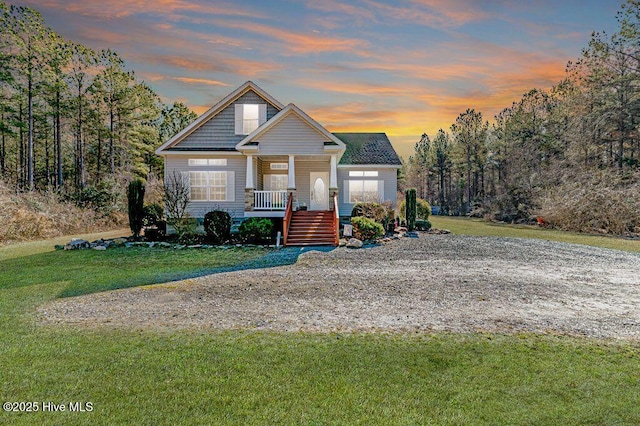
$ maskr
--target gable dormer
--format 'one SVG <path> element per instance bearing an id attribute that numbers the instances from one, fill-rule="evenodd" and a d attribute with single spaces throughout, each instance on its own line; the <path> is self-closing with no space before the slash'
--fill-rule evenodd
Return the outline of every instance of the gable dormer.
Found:
<path id="1" fill-rule="evenodd" d="M 259 126 L 277 114 L 284 106 L 252 82 L 248 81 L 211 108 L 183 130 L 157 149 L 156 153 L 160 155 L 182 151 L 232 151 L 238 143 Z"/>

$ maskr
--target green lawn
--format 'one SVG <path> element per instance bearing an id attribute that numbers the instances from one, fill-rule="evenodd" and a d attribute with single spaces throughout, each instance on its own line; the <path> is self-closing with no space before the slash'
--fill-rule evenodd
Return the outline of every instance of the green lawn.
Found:
<path id="1" fill-rule="evenodd" d="M 0 249 L 0 393 L 2 401 L 31 401 L 39 403 L 39 413 L 0 413 L 0 424 L 379 424 L 518 424 L 527 425 L 640 424 L 640 344 L 533 335 L 436 334 L 426 335 L 267 333 L 248 331 L 152 331 L 92 330 L 37 325 L 32 314 L 38 305 L 58 297 L 155 282 L 257 263 L 266 258 L 263 250 L 183 251 L 140 249 L 77 252 L 45 251 L 46 244 L 36 244 L 16 255 L 11 246 Z M 42 403 L 92 402 L 92 412 L 42 412 Z"/>
<path id="2" fill-rule="evenodd" d="M 510 237 L 539 239 L 586 245 L 635 252 L 640 252 L 640 240 L 633 240 L 611 236 L 593 235 L 567 232 L 527 225 L 514 225 L 488 222 L 480 219 L 471 219 L 458 217 L 436 216 L 431 216 L 430 221 L 435 228 L 448 229 L 455 234 L 482 236 Z"/>

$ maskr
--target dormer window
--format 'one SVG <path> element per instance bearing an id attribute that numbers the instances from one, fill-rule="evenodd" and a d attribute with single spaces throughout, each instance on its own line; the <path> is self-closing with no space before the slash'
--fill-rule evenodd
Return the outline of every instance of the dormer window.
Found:
<path id="1" fill-rule="evenodd" d="M 247 135 L 251 133 L 266 121 L 266 104 L 235 104 L 235 134 L 242 135 Z"/>

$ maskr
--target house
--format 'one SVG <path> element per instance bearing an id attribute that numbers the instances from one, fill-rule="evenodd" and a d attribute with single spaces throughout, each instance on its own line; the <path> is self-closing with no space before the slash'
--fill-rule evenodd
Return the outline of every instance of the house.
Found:
<path id="1" fill-rule="evenodd" d="M 361 201 L 396 201 L 397 171 L 402 164 L 385 133 L 331 133 L 294 104 L 284 105 L 249 80 L 228 95 L 155 151 L 165 159 L 165 176 L 178 173 L 188 182 L 190 192 L 189 215 L 201 220 L 208 211 L 219 209 L 229 212 L 236 224 L 249 217 L 267 217 L 282 220 L 285 245 L 336 244 L 340 216 L 349 217 L 354 203 Z"/>

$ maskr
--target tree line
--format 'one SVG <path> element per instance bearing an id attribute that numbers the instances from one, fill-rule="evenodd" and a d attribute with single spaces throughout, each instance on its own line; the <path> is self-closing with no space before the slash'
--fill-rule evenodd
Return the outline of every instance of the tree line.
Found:
<path id="1" fill-rule="evenodd" d="M 149 173 L 161 171 L 160 159 L 153 154 L 156 147 L 183 128 L 197 116 L 184 105 L 177 102 L 171 105 L 164 105 L 157 95 L 144 81 L 140 81 L 118 53 L 112 50 L 95 51 L 89 47 L 65 39 L 48 27 L 39 13 L 27 7 L 19 7 L 0 2 L 0 180 L 19 191 L 54 190 L 62 194 L 78 195 L 107 183 L 122 182 L 136 176 L 146 178 Z"/>
<path id="2" fill-rule="evenodd" d="M 637 182 L 640 166 L 640 0 L 627 0 L 616 15 L 620 26 L 615 34 L 594 33 L 578 61 L 568 62 L 565 79 L 549 90 L 533 89 L 495 116 L 491 124 L 480 111 L 468 109 L 459 115 L 449 129 L 440 129 L 432 140 L 425 133 L 416 145 L 414 153 L 404 165 L 405 186 L 417 187 L 419 196 L 440 207 L 444 213 L 458 215 L 475 213 L 508 221 L 527 220 L 532 213 L 541 210 L 549 196 L 565 190 L 568 200 L 576 183 L 604 185 L 622 191 L 628 190 Z M 637 198 L 637 193 L 627 195 Z"/>

